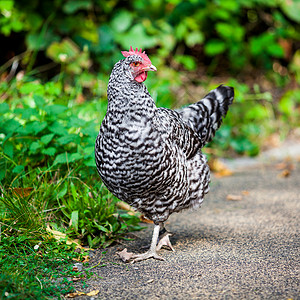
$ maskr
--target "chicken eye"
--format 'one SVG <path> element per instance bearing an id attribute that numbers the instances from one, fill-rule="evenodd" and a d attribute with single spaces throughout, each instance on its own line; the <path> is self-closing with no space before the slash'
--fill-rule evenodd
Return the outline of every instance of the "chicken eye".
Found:
<path id="1" fill-rule="evenodd" d="M 138 67 L 140 64 L 140 62 L 134 62 L 132 63 L 133 67 Z"/>

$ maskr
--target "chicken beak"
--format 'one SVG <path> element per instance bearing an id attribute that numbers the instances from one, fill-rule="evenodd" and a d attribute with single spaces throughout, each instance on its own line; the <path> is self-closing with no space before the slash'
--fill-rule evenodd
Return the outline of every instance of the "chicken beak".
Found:
<path id="1" fill-rule="evenodd" d="M 157 71 L 157 68 L 153 65 L 151 65 L 146 67 L 142 70 L 147 71 Z"/>

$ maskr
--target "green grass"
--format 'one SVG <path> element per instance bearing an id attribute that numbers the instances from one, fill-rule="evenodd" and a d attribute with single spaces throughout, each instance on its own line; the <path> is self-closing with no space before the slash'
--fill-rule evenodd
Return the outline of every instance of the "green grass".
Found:
<path id="1" fill-rule="evenodd" d="M 61 294 L 65 294 L 74 291 L 74 289 L 71 278 L 81 276 L 84 280 L 84 272 L 79 273 L 73 271 L 73 265 L 76 261 L 72 259 L 82 259 L 83 254 L 79 254 L 73 251 L 75 246 L 69 246 L 56 242 L 53 238 L 47 241 L 43 241 L 38 248 L 33 247 L 31 241 L 28 241 L 24 235 L 18 236 L 2 237 L 0 248 L 0 267 L 1 271 L 0 278 L 0 299 L 45 299 L 48 297 L 60 297 Z"/>
<path id="2" fill-rule="evenodd" d="M 13 177 L 11 182 L 2 181 L 0 199 L 0 299 L 42 299 L 62 295 L 73 291 L 73 282 L 66 278 L 74 276 L 78 277 L 82 276 L 87 277 L 89 272 L 76 273 L 72 271 L 73 258 L 79 258 L 83 255 L 74 251 L 79 243 L 84 246 L 96 248 L 104 248 L 121 239 L 126 239 L 126 235 L 129 231 L 140 230 L 139 219 L 136 215 L 128 215 L 126 211 L 118 210 L 116 206 L 117 199 L 109 193 L 98 178 L 94 176 L 83 181 L 74 169 L 69 168 L 66 173 L 55 167 L 46 169 L 42 168 L 28 168 L 27 172 L 21 173 Z M 55 239 L 61 239 L 60 243 Z M 66 243 L 73 243 L 71 246 Z"/>
<path id="3" fill-rule="evenodd" d="M 93 189 L 76 177 L 70 175 L 71 171 L 66 176 L 58 175 L 57 170 L 45 171 L 38 169 L 26 173 L 12 182 L 1 187 L 0 210 L 0 299 L 42 299 L 66 294 L 73 291 L 73 281 L 66 278 L 83 277 L 81 281 L 84 285 L 84 278 L 88 277 L 90 273 L 84 271 L 80 273 L 72 272 L 73 258 L 80 259 L 85 254 L 74 251 L 78 244 L 98 248 L 103 248 L 121 239 L 126 239 L 126 232 L 141 229 L 138 217 L 117 209 L 115 205 L 116 200 L 105 188 L 101 183 L 95 185 L 97 189 Z M 14 182 L 19 182 L 18 188 L 14 187 Z M 33 176 L 37 180 L 32 180 Z M 74 242 L 70 245 L 66 244 Z"/>

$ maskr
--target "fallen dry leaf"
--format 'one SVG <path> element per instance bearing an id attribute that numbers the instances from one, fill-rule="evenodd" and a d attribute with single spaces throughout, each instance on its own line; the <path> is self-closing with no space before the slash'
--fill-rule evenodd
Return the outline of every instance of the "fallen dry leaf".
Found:
<path id="1" fill-rule="evenodd" d="M 213 159 L 209 161 L 209 165 L 210 169 L 214 172 L 215 177 L 219 178 L 221 177 L 230 176 L 234 173 L 229 169 L 228 169 L 226 165 L 219 160 L 217 159 Z"/>
<path id="2" fill-rule="evenodd" d="M 129 262 L 134 255 L 135 254 L 131 252 L 127 252 L 127 248 L 126 248 L 121 251 L 120 252 L 116 252 L 122 260 L 124 262 Z"/>
<path id="3" fill-rule="evenodd" d="M 99 290 L 94 290 L 86 294 L 88 296 L 96 296 L 99 292 Z"/>
<path id="4" fill-rule="evenodd" d="M 278 176 L 278 177 L 285 178 L 290 176 L 291 175 L 291 171 L 287 169 L 283 170 Z"/>
<path id="5" fill-rule="evenodd" d="M 29 196 L 33 189 L 33 187 L 29 187 L 25 188 L 13 188 L 12 190 L 14 195 L 22 198 Z"/>
<path id="6" fill-rule="evenodd" d="M 223 169 L 222 171 L 214 173 L 215 177 L 218 178 L 229 176 L 230 176 L 234 173 L 230 170 L 228 169 Z"/>
<path id="7" fill-rule="evenodd" d="M 65 240 L 67 236 L 66 234 L 56 230 L 52 229 L 51 229 L 49 225 L 47 225 L 46 230 L 47 231 L 52 234 L 55 239 L 59 241 L 64 240 Z M 85 248 L 81 246 L 78 240 L 75 240 L 68 238 L 67 237 L 66 244 L 70 245 L 72 244 L 76 244 L 77 247 L 84 250 L 94 250 L 90 248 Z"/>
<path id="8" fill-rule="evenodd" d="M 87 276 L 82 276 L 84 277 L 72 277 L 72 281 L 74 282 L 79 281 L 87 278 L 85 277 Z"/>
<path id="9" fill-rule="evenodd" d="M 76 291 L 77 292 L 70 293 L 64 296 L 67 298 L 74 298 L 78 296 L 85 295 L 85 293 L 84 292 Z"/>
<path id="10" fill-rule="evenodd" d="M 242 195 L 247 196 L 251 193 L 250 192 L 246 190 L 243 190 L 242 193 Z"/>
<path id="11" fill-rule="evenodd" d="M 242 200 L 242 196 L 240 195 L 238 195 L 228 194 L 226 198 L 227 200 L 232 201 L 238 201 Z"/>
<path id="12" fill-rule="evenodd" d="M 276 169 L 278 170 L 282 170 L 286 169 L 290 170 L 290 171 L 295 169 L 295 165 L 291 162 L 290 161 L 286 161 L 284 162 L 279 163 L 276 165 Z"/>
<path id="13" fill-rule="evenodd" d="M 78 258 L 72 258 L 72 260 L 84 263 L 89 261 L 89 256 L 87 255 L 85 256 L 83 256 L 82 259 Z"/>

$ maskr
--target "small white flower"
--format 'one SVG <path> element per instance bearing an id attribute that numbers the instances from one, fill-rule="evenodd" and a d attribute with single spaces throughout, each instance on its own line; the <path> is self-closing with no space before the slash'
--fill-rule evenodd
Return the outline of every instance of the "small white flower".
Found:
<path id="1" fill-rule="evenodd" d="M 67 54 L 62 53 L 60 54 L 59 55 L 59 59 L 61 62 L 65 62 L 68 56 L 67 55 Z"/>
<path id="2" fill-rule="evenodd" d="M 4 15 L 4 17 L 9 18 L 11 17 L 12 13 L 12 12 L 5 9 L 2 11 L 2 15 Z"/>

